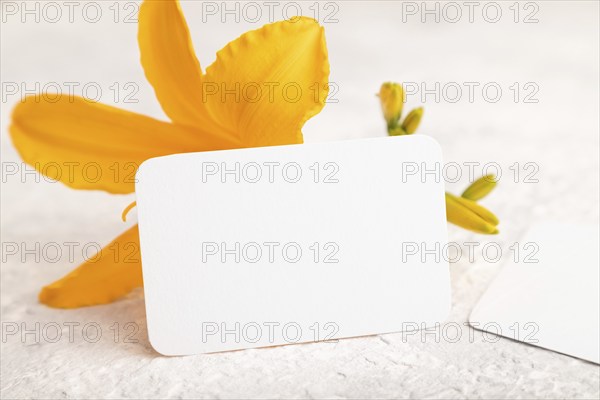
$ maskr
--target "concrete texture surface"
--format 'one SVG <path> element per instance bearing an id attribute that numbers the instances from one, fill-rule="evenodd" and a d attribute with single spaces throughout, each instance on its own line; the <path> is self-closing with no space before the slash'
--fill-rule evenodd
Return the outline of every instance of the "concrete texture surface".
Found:
<path id="1" fill-rule="evenodd" d="M 475 100 L 448 101 L 450 93 L 437 101 L 433 96 L 409 96 L 407 107 L 425 106 L 425 116 L 419 131 L 440 141 L 447 162 L 479 162 L 474 174 L 480 175 L 486 162 L 496 162 L 503 172 L 497 190 L 482 202 L 501 218 L 501 234 L 493 238 L 475 235 L 450 226 L 449 239 L 465 248 L 465 242 L 498 242 L 504 251 L 500 260 L 488 260 L 477 250 L 472 261 L 465 256 L 451 265 L 453 309 L 441 333 L 393 334 L 319 343 L 175 358 L 160 357 L 148 344 L 142 290 L 110 305 L 73 310 L 55 310 L 39 304 L 36 297 L 40 287 L 60 277 L 81 261 L 85 243 L 107 243 L 136 220 L 134 212 L 126 225 L 120 221 L 120 212 L 135 196 L 112 196 L 104 193 L 75 191 L 29 174 L 4 176 L 9 165 L 23 168 L 7 134 L 8 117 L 21 92 L 2 99 L 2 242 L 19 244 L 17 255 L 3 254 L 1 273 L 1 398 L 519 398 L 599 398 L 600 368 L 590 363 L 470 329 L 465 325 L 468 314 L 510 253 L 509 249 L 535 221 L 549 220 L 599 223 L 598 2 L 535 2 L 537 23 L 524 24 L 521 19 L 533 9 L 521 9 L 520 22 L 515 24 L 509 2 L 500 2 L 503 20 L 491 24 L 476 13 L 474 23 L 426 20 L 403 13 L 401 2 L 338 2 L 337 22 L 325 25 L 332 66 L 331 80 L 338 85 L 337 103 L 332 103 L 305 126 L 306 141 L 334 140 L 385 135 L 375 94 L 383 81 L 390 80 L 443 87 L 451 82 L 497 83 L 503 90 L 501 99 L 493 104 L 476 91 Z M 2 22 L 2 82 L 26 83 L 28 90 L 52 82 L 97 82 L 103 89 L 102 101 L 160 118 L 165 118 L 139 65 L 135 24 L 115 23 L 110 13 L 98 23 L 90 24 L 77 17 L 75 23 L 22 22 L 18 15 Z M 204 24 L 199 2 L 183 3 L 200 61 L 205 68 L 214 58 L 215 51 L 242 32 L 259 24 L 222 22 L 211 17 Z M 137 104 L 115 99 L 109 87 L 116 82 L 122 87 L 130 81 L 138 85 Z M 537 84 L 536 103 L 524 102 L 527 82 Z M 64 252 L 59 258 L 35 250 L 54 243 Z M 469 183 L 466 173 L 457 183 L 448 183 L 448 190 L 458 193 Z M 536 183 L 526 183 L 524 175 L 533 172 L 525 163 L 534 163 Z M 73 259 L 69 259 L 66 242 L 77 242 Z M 510 87 L 517 81 L 521 91 L 517 102 Z M 460 338 L 451 330 L 460 325 Z M 111 4 L 101 2 L 106 14 Z M 309 3 L 301 3 L 308 15 Z"/>

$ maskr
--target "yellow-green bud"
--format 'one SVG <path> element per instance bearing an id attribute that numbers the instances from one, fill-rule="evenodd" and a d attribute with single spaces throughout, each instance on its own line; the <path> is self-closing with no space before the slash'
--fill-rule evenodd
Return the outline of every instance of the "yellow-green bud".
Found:
<path id="1" fill-rule="evenodd" d="M 447 220 L 452 223 L 463 228 L 476 232 L 484 234 L 498 234 L 497 226 L 499 222 L 498 218 L 490 211 L 476 203 L 472 201 L 446 193 L 446 206 Z"/>
<path id="2" fill-rule="evenodd" d="M 417 129 L 419 125 L 424 111 L 422 107 L 414 109 L 407 115 L 402 124 L 402 127 L 407 134 L 413 134 Z"/>
<path id="3" fill-rule="evenodd" d="M 386 82 L 381 86 L 379 94 L 380 101 L 383 114 L 389 128 L 393 128 L 396 127 L 401 116 L 404 100 L 404 91 L 401 85 L 393 82 Z"/>
<path id="4" fill-rule="evenodd" d="M 486 196 L 494 189 L 496 185 L 496 181 L 495 176 L 491 175 L 487 175 L 480 178 L 474 182 L 465 190 L 461 196 L 462 197 L 469 200 L 476 201 Z"/>

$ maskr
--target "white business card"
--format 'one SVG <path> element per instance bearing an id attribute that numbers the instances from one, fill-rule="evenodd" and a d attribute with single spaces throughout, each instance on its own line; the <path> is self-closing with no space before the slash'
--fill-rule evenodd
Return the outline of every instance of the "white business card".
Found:
<path id="1" fill-rule="evenodd" d="M 511 247 L 521 251 L 513 251 L 512 257 L 499 273 L 473 310 L 469 319 L 470 324 L 477 329 L 600 364 L 600 280 L 599 261 L 600 239 L 599 226 L 592 224 L 562 223 L 547 221 L 533 226 L 519 242 L 515 242 Z"/>
<path id="2" fill-rule="evenodd" d="M 439 145 L 428 136 L 411 136 L 182 154 L 150 159 L 139 166 L 136 189 L 149 339 L 155 350 L 166 355 L 182 355 L 318 341 L 394 332 L 428 326 L 444 320 L 450 309 L 450 289 L 448 263 L 439 254 L 447 240 L 447 234 L 441 152 Z"/>

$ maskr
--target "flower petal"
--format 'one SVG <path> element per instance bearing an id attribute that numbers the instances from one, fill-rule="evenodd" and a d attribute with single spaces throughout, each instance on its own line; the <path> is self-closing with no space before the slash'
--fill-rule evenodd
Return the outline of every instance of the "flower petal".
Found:
<path id="1" fill-rule="evenodd" d="M 247 32 L 218 52 L 216 61 L 208 67 L 204 79 L 206 106 L 209 113 L 230 131 L 236 132 L 244 147 L 302 143 L 301 128 L 307 120 L 318 113 L 323 108 L 328 92 L 329 63 L 323 28 L 312 18 L 296 17 L 290 20 L 269 24 L 257 30 Z"/>
<path id="2" fill-rule="evenodd" d="M 109 303 L 125 295 L 135 288 L 143 286 L 138 228 L 137 224 L 118 237 L 105 247 L 94 257 L 84 263 L 61 279 L 43 288 L 39 295 L 40 302 L 49 306 L 59 308 L 75 308 Z"/>
<path id="3" fill-rule="evenodd" d="M 177 0 L 145 0 L 140 8 L 138 20 L 138 40 L 141 56 L 141 62 L 148 80 L 154 88 L 157 97 L 164 111 L 173 122 L 190 126 L 201 127 L 209 131 L 227 135 L 226 130 L 216 125 L 205 112 L 202 99 L 202 71 L 195 54 L 187 25 Z"/>
<path id="4" fill-rule="evenodd" d="M 235 144 L 219 137 L 157 120 L 144 116 L 97 103 L 91 103 L 83 98 L 62 96 L 57 102 L 48 102 L 39 97 L 30 96 L 14 108 L 10 133 L 14 144 L 24 161 L 45 175 L 78 189 L 100 189 L 112 193 L 130 193 L 134 191 L 134 175 L 140 163 L 149 158 L 173 153 L 222 149 L 235 147 Z"/>

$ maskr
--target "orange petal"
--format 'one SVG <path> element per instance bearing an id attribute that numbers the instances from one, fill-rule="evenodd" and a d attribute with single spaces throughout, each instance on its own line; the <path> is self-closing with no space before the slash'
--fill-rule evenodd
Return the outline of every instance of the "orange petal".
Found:
<path id="1" fill-rule="evenodd" d="M 205 130 L 222 134 L 231 138 L 235 137 L 224 128 L 217 125 L 207 114 L 204 108 L 202 98 L 202 71 L 194 51 L 187 25 L 177 0 L 145 0 L 141 6 L 139 14 L 138 39 L 141 56 L 141 62 L 148 80 L 154 88 L 157 97 L 164 111 L 173 122 L 190 126 L 201 127 Z"/>
<path id="2" fill-rule="evenodd" d="M 218 52 L 216 61 L 208 67 L 204 79 L 206 106 L 213 118 L 232 131 L 237 133 L 244 147 L 302 143 L 301 129 L 305 122 L 323 108 L 328 92 L 329 63 L 323 28 L 312 18 L 297 17 L 287 21 L 276 22 L 246 33 Z"/>
<path id="3" fill-rule="evenodd" d="M 137 168 L 144 160 L 152 157 L 183 152 L 226 149 L 236 145 L 221 137 L 160 121 L 141 115 L 96 103 L 91 103 L 83 98 L 63 96 L 56 102 L 48 102 L 30 95 L 15 107 L 12 116 L 12 123 L 9 129 L 14 144 L 24 161 L 34 167 L 41 173 L 77 189 L 98 189 L 113 193 L 130 193 L 134 191 L 134 179 Z"/>
<path id="4" fill-rule="evenodd" d="M 49 306 L 59 308 L 75 308 L 109 303 L 125 295 L 135 288 L 143 286 L 138 228 L 137 224 L 118 237 L 105 247 L 99 253 L 59 280 L 43 288 L 39 295 L 40 302 Z"/>

